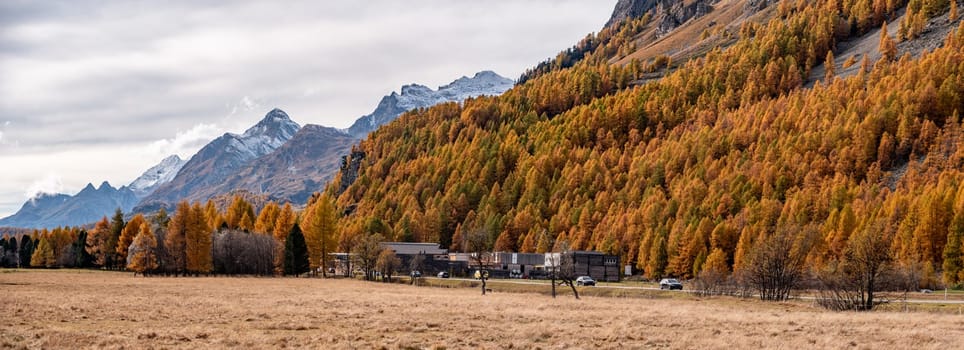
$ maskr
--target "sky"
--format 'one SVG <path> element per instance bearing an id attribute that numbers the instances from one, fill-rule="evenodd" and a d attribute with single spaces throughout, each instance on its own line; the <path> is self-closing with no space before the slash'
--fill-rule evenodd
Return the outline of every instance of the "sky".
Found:
<path id="1" fill-rule="evenodd" d="M 591 32 L 599 31 L 608 19 L 617 0 L 510 0 L 476 1 L 463 0 L 269 1 L 112 1 L 76 0 L 58 1 L 0 0 L 0 218 L 15 213 L 25 201 L 39 193 L 77 193 L 88 183 L 109 182 L 116 187 L 125 185 L 167 156 L 176 154 L 186 159 L 210 141 L 226 132 L 241 133 L 275 107 L 285 110 L 296 123 L 346 128 L 357 118 L 373 111 L 381 97 L 399 90 L 403 84 L 418 83 L 434 88 L 482 70 L 491 70 L 514 80 L 526 69 L 572 45 Z"/>

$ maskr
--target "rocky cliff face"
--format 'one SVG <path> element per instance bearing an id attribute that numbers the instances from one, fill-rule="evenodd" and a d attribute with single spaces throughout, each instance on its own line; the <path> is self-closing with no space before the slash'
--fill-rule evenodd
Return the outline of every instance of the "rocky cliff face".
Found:
<path id="1" fill-rule="evenodd" d="M 610 19 L 605 26 L 609 27 L 628 19 L 641 18 L 649 14 L 657 27 L 657 35 L 663 35 L 668 33 L 691 19 L 701 17 L 712 11 L 712 5 L 720 0 L 694 0 L 690 1 L 670 0 L 619 0 Z M 765 2 L 767 0 L 756 0 Z"/>
<path id="2" fill-rule="evenodd" d="M 339 195 L 345 191 L 350 185 L 354 183 L 358 176 L 361 162 L 365 157 L 367 155 L 359 149 L 353 149 L 350 155 L 341 157 L 341 167 L 339 171 L 341 176 L 341 181 L 337 192 Z"/>

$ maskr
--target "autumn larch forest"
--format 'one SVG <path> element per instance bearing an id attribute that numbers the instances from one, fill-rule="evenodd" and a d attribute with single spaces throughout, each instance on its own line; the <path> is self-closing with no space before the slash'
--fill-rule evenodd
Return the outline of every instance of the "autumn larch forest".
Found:
<path id="1" fill-rule="evenodd" d="M 20 264 L 40 267 L 93 266 L 129 269 L 136 272 L 191 275 L 215 273 L 294 274 L 319 270 L 321 258 L 372 237 L 409 242 L 435 242 L 459 252 L 468 232 L 483 231 L 492 250 L 545 253 L 564 243 L 576 250 L 595 250 L 617 255 L 646 279 L 699 277 L 705 270 L 736 277 L 753 268 L 760 251 L 784 239 L 812 272 L 838 271 L 865 257 L 863 247 L 879 247 L 892 268 L 912 272 L 918 287 L 954 286 L 964 282 L 964 154 L 961 113 L 964 105 L 964 24 L 949 33 L 940 48 L 917 55 L 901 54 L 897 46 L 920 35 L 928 21 L 958 21 L 956 0 L 790 0 L 776 2 L 768 20 L 745 20 L 735 31 L 723 27 L 702 33 L 700 40 L 724 42 L 691 59 L 676 61 L 666 54 L 643 60 L 627 58 L 636 50 L 634 38 L 653 25 L 651 16 L 626 20 L 605 28 L 523 74 L 517 86 L 499 97 L 481 97 L 413 111 L 371 133 L 345 160 L 341 172 L 306 203 L 263 202 L 240 196 L 204 203 L 179 203 L 175 210 L 128 218 L 119 212 L 89 228 L 61 228 L 3 240 L 3 249 L 18 247 Z M 834 56 L 835 47 L 880 28 L 879 59 L 850 56 L 842 66 Z M 905 11 L 896 35 L 888 35 L 887 25 Z M 857 65 L 856 74 L 835 73 Z M 295 231 L 298 243 L 285 241 Z"/>

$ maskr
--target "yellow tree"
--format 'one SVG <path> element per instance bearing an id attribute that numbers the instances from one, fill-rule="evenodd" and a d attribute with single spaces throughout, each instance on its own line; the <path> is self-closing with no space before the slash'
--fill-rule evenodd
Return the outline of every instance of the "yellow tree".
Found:
<path id="1" fill-rule="evenodd" d="M 122 231 L 117 243 L 116 249 L 116 253 L 120 262 L 124 263 L 126 266 L 128 249 L 135 237 L 140 231 L 140 226 L 147 222 L 142 214 L 137 214 L 127 223 Z"/>
<path id="2" fill-rule="evenodd" d="M 951 0 L 950 3 L 950 8 L 948 17 L 950 21 L 956 21 L 958 17 L 958 13 L 957 0 Z"/>
<path id="3" fill-rule="evenodd" d="M 323 275 L 327 277 L 327 271 L 325 271 L 327 256 L 335 247 L 337 217 L 333 201 L 329 195 L 322 195 L 312 204 L 306 208 L 302 222 L 305 234 L 305 239 L 309 254 L 310 262 L 310 267 L 313 271 L 320 267 L 322 268 Z"/>
<path id="4" fill-rule="evenodd" d="M 253 228 L 253 221 L 255 217 L 252 206 L 240 195 L 235 195 L 232 202 L 227 211 L 225 219 L 228 227 L 232 229 L 240 229 L 243 223 L 245 214 L 247 214 L 248 218 L 251 222 L 251 228 Z"/>
<path id="5" fill-rule="evenodd" d="M 111 231 L 110 223 L 105 215 L 101 220 L 96 223 L 94 229 L 89 232 L 86 241 L 86 250 L 93 258 L 95 266 L 105 266 L 107 259 L 107 244 Z"/>
<path id="6" fill-rule="evenodd" d="M 244 212 L 241 217 L 241 219 L 238 223 L 237 229 L 247 232 L 251 232 L 254 228 L 255 224 L 254 219 L 248 212 Z"/>
<path id="7" fill-rule="evenodd" d="M 212 233 L 207 224 L 205 219 L 204 210 L 197 201 L 188 211 L 186 224 L 187 228 L 185 237 L 186 267 L 186 271 L 196 274 L 205 274 L 210 273 L 213 269 L 213 263 L 211 251 L 212 245 Z"/>
<path id="8" fill-rule="evenodd" d="M 208 226 L 212 230 L 216 230 L 220 228 L 225 222 L 224 218 L 218 210 L 216 205 L 213 201 L 209 200 L 205 206 L 205 216 Z"/>
<path id="9" fill-rule="evenodd" d="M 284 243 L 285 239 L 290 232 L 296 221 L 295 215 L 290 203 L 286 203 L 285 205 L 280 211 L 273 227 L 273 235 L 278 242 Z"/>
<path id="10" fill-rule="evenodd" d="M 260 212 L 254 226 L 254 230 L 252 231 L 262 234 L 274 235 L 274 227 L 277 221 L 277 219 L 280 213 L 280 207 L 274 202 L 269 202 Z"/>
<path id="11" fill-rule="evenodd" d="M 150 272 L 158 267 L 157 258 L 155 252 L 157 242 L 149 224 L 145 222 L 140 224 L 139 231 L 130 247 L 130 253 L 128 261 L 127 268 L 137 273 L 145 274 Z M 130 222 L 127 227 L 131 227 Z"/>
<path id="12" fill-rule="evenodd" d="M 276 259 L 275 264 L 276 272 L 280 274 L 284 272 L 284 256 L 286 240 L 296 221 L 295 215 L 290 203 L 286 203 L 279 211 L 276 221 L 273 226 L 273 230 L 271 233 L 277 243 L 276 247 Z"/>
<path id="13" fill-rule="evenodd" d="M 896 58 L 897 52 L 896 45 L 894 41 L 888 34 L 887 28 L 887 24 L 885 21 L 882 26 L 879 46 L 879 50 L 883 58 L 888 61 L 892 61 Z"/>
<path id="14" fill-rule="evenodd" d="M 175 274 L 182 274 L 186 272 L 186 263 L 187 259 L 186 252 L 186 240 L 192 208 L 187 201 L 181 201 L 177 206 L 175 214 L 168 223 L 168 231 L 164 243 L 169 255 L 171 259 L 172 268 Z"/>
<path id="15" fill-rule="evenodd" d="M 53 248 L 49 242 L 46 236 L 42 237 L 36 249 L 31 257 L 30 265 L 34 267 L 45 267 L 50 268 L 54 266 L 56 262 L 56 259 Z"/>

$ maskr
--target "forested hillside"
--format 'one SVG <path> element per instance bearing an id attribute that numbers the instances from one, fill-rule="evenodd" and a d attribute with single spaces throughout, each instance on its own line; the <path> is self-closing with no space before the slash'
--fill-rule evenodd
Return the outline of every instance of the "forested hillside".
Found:
<path id="1" fill-rule="evenodd" d="M 575 249 L 593 249 L 616 254 L 650 278 L 668 275 L 691 278 L 709 264 L 735 272 L 745 267 L 749 254 L 776 235 L 788 234 L 816 268 L 849 258 L 847 245 L 862 239 L 883 240 L 897 263 L 920 271 L 923 285 L 941 279 L 953 284 L 960 281 L 964 211 L 962 125 L 959 117 L 964 90 L 964 26 L 949 35 L 942 48 L 916 57 L 898 55 L 895 44 L 924 30 L 927 18 L 948 14 L 946 21 L 957 21 L 956 5 L 946 0 L 837 0 L 793 1 L 776 1 L 773 17 L 765 22 L 744 21 L 732 34 L 737 40 L 684 63 L 659 59 L 611 64 L 630 52 L 635 37 L 647 28 L 647 16 L 608 27 L 526 75 L 523 83 L 499 97 L 484 97 L 412 112 L 372 133 L 353 154 L 360 165 L 357 174 L 342 173 L 326 190 L 348 214 L 338 223 L 348 236 L 379 233 L 397 240 L 439 242 L 458 251 L 462 235 L 471 230 L 485 230 L 495 250 L 541 252 L 552 249 L 552 242 L 569 241 Z M 835 78 L 832 69 L 811 89 L 802 86 L 816 64 L 833 61 L 832 50 L 838 44 L 896 20 L 910 18 L 899 37 L 880 37 L 881 60 L 846 62 L 861 67 L 858 75 Z M 641 80 L 669 66 L 676 68 L 659 80 Z M 344 177 L 358 178 L 339 194 Z"/>

